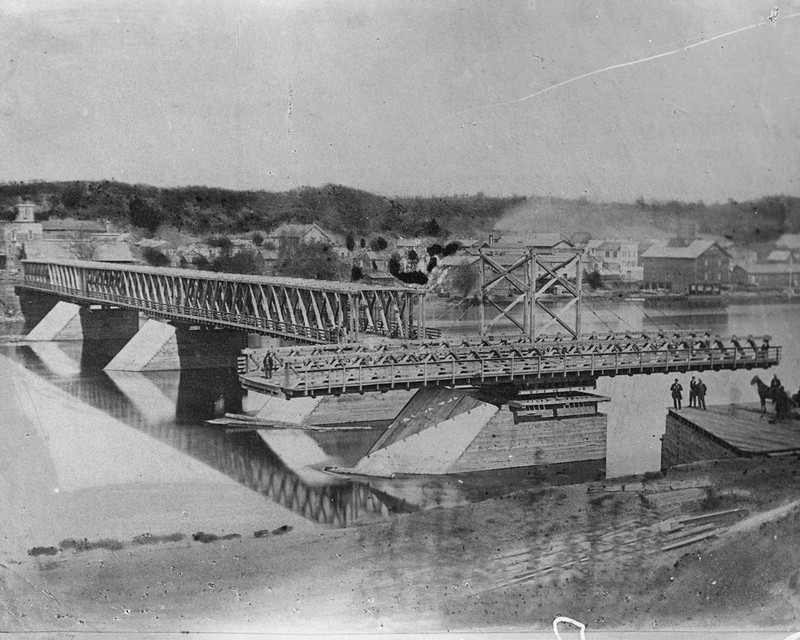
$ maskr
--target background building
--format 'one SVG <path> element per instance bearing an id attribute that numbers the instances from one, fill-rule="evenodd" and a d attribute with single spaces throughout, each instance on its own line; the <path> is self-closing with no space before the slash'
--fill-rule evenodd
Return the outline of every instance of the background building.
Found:
<path id="1" fill-rule="evenodd" d="M 15 217 L 13 221 L 0 223 L 2 243 L 0 247 L 0 268 L 16 268 L 18 261 L 25 255 L 26 244 L 40 240 L 43 233 L 42 224 L 35 221 L 35 204 L 28 202 L 23 202 L 15 205 Z"/>
<path id="2" fill-rule="evenodd" d="M 732 282 L 740 286 L 751 287 L 761 289 L 784 289 L 800 287 L 800 266 L 787 262 L 769 262 L 734 266 L 732 273 Z"/>
<path id="3" fill-rule="evenodd" d="M 333 234 L 323 229 L 318 225 L 314 223 L 310 224 L 294 224 L 286 223 L 281 225 L 269 234 L 264 243 L 273 243 L 275 248 L 282 251 L 290 251 L 296 249 L 302 244 L 308 244 L 322 242 L 337 246 L 340 244 Z"/>
<path id="4" fill-rule="evenodd" d="M 610 240 L 603 241 L 590 241 L 586 247 L 586 253 L 594 258 L 600 273 L 605 276 L 614 276 L 626 281 L 641 281 L 643 277 L 643 270 L 639 263 L 639 248 L 638 243 L 628 241 Z"/>
<path id="5" fill-rule="evenodd" d="M 716 290 L 730 282 L 730 255 L 712 240 L 685 240 L 676 238 L 666 242 L 655 243 L 641 255 L 643 271 L 643 285 L 644 289 L 668 291 L 675 293 L 689 293 L 697 290 L 701 291 Z"/>

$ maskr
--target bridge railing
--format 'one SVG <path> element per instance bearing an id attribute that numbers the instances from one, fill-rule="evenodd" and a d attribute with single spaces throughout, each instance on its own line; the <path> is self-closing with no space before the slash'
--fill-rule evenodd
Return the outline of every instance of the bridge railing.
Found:
<path id="1" fill-rule="evenodd" d="M 765 345 L 757 349 L 745 349 L 735 345 L 725 346 L 716 345 L 712 348 L 701 348 L 668 346 L 655 350 L 622 350 L 573 352 L 541 349 L 525 352 L 514 350 L 503 353 L 449 352 L 445 355 L 424 349 L 418 350 L 417 356 L 399 360 L 391 356 L 373 361 L 363 358 L 333 358 L 284 361 L 268 382 L 287 395 L 309 395 L 420 387 L 432 384 L 479 384 L 561 376 L 588 375 L 592 376 L 753 368 L 764 368 L 778 364 L 782 348 Z"/>
<path id="2" fill-rule="evenodd" d="M 363 319 L 358 326 L 363 333 L 382 335 L 392 338 L 403 338 L 402 329 L 398 323 L 385 324 L 379 321 L 370 324 Z M 420 339 L 420 333 L 424 339 L 429 340 L 437 340 L 441 337 L 442 333 L 441 329 L 426 327 L 422 333 L 418 325 L 412 325 L 408 328 L 409 334 L 408 338 L 414 340 Z"/>

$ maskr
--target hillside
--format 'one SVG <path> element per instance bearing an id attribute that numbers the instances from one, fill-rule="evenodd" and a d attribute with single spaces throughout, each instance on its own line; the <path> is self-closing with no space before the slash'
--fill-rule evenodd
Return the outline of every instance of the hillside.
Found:
<path id="1" fill-rule="evenodd" d="M 268 231 L 285 222 L 306 223 L 315 222 L 335 232 L 365 236 L 376 233 L 410 236 L 449 236 L 484 232 L 512 206 L 523 201 L 520 197 L 491 198 L 480 195 L 433 198 L 390 198 L 343 186 L 308 187 L 279 193 L 262 191 L 236 191 L 200 186 L 161 188 L 145 185 L 131 185 L 114 181 L 96 182 L 46 182 L 0 184 L 0 209 L 8 217 L 13 206 L 20 198 L 36 202 L 42 209 L 40 217 L 73 217 L 81 219 L 106 219 L 119 224 L 131 224 L 154 232 L 163 224 L 194 235 L 243 233 L 258 230 Z"/>
<path id="2" fill-rule="evenodd" d="M 99 182 L 41 182 L 0 184 L 0 216 L 11 219 L 13 205 L 20 199 L 29 199 L 41 206 L 40 218 L 59 217 L 109 220 L 120 225 L 131 225 L 155 232 L 164 225 L 192 235 L 235 234 L 259 230 L 268 232 L 284 222 L 317 223 L 335 232 L 365 237 L 373 235 L 460 237 L 481 236 L 493 228 L 505 235 L 553 230 L 569 236 L 578 231 L 586 231 L 594 237 L 628 237 L 643 239 L 675 234 L 692 225 L 698 232 L 730 237 L 743 245 L 774 240 L 783 232 L 800 232 L 800 198 L 781 196 L 767 197 L 754 201 L 715 204 L 670 202 L 601 203 L 536 196 L 487 197 L 483 195 L 466 196 L 390 198 L 339 185 L 308 187 L 284 192 L 238 191 L 200 186 L 165 188 L 107 181 Z"/>

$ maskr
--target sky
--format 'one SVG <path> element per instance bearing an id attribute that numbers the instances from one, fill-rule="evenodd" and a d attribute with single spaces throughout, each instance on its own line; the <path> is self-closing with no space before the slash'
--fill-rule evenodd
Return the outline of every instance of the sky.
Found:
<path id="1" fill-rule="evenodd" d="M 181 0 L 159 1 L 0 0 L 0 180 L 111 180 L 167 186 L 199 185 L 275 191 L 337 183 L 388 195 L 538 195 L 608 201 L 672 200 L 719 202 L 782 194 L 800 196 L 800 0 L 780 5 L 770 19 L 776 0 L 597 0 L 337 0 Z"/>

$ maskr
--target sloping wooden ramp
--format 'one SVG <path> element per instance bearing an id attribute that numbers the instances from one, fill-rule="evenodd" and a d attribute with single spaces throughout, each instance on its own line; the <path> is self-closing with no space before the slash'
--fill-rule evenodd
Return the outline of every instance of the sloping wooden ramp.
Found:
<path id="1" fill-rule="evenodd" d="M 418 390 L 400 412 L 390 426 L 373 446 L 369 452 L 370 454 L 447 420 L 473 409 L 482 404 L 472 396 L 473 391 L 457 390 L 441 387 L 433 387 Z"/>

